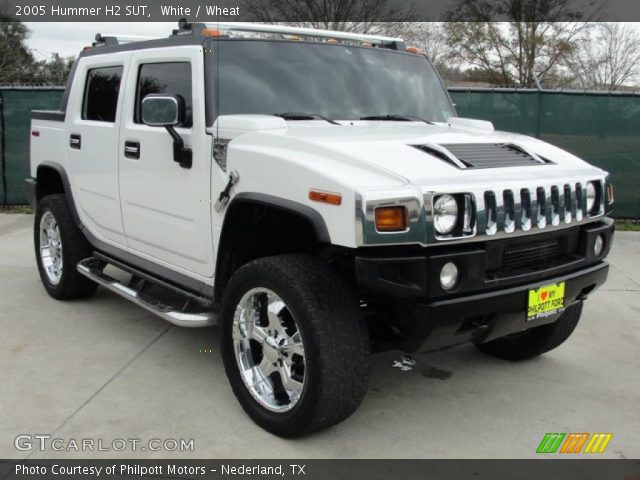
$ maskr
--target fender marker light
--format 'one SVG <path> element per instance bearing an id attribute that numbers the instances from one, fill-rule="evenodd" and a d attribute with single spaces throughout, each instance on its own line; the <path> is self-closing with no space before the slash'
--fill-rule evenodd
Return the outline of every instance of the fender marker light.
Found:
<path id="1" fill-rule="evenodd" d="M 381 232 L 394 232 L 405 231 L 407 228 L 407 211 L 405 207 L 397 206 L 392 207 L 381 207 L 375 209 L 375 221 L 376 229 Z"/>
<path id="2" fill-rule="evenodd" d="M 329 204 L 338 206 L 341 205 L 342 200 L 342 196 L 338 194 L 334 194 L 330 193 L 313 190 L 309 191 L 309 198 L 310 200 Z"/>
<path id="3" fill-rule="evenodd" d="M 200 32 L 203 36 L 214 37 L 220 37 L 224 35 L 219 31 L 214 29 L 213 29 L 204 29 Z"/>

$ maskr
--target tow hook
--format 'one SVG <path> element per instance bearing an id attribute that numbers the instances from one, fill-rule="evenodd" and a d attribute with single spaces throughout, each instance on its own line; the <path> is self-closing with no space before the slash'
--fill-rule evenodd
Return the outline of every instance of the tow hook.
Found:
<path id="1" fill-rule="evenodd" d="M 233 186 L 239 181 L 240 177 L 237 171 L 234 170 L 229 173 L 229 179 L 227 184 L 223 191 L 221 191 L 218 199 L 215 203 L 214 208 L 216 212 L 220 212 L 228 204 L 230 197 L 230 191 Z"/>

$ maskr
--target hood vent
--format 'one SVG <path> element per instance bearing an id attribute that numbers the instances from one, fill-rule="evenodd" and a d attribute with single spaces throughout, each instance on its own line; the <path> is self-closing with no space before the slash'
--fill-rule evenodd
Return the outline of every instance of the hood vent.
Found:
<path id="1" fill-rule="evenodd" d="M 487 143 L 458 143 L 454 144 L 436 144 L 414 145 L 418 149 L 437 157 L 457 168 L 464 169 L 504 168 L 504 167 L 527 166 L 550 164 L 554 163 L 543 158 L 519 145 L 511 143 L 501 143 L 497 144 Z"/>

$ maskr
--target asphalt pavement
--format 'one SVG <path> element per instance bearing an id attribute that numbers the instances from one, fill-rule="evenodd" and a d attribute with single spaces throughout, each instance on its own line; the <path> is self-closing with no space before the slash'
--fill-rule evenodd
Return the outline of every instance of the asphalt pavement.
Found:
<path id="1" fill-rule="evenodd" d="M 469 345 L 435 353 L 415 355 L 416 368 L 406 371 L 394 367 L 402 355 L 394 351 L 374 356 L 371 384 L 361 408 L 348 420 L 328 430 L 301 439 L 283 440 L 260 429 L 244 414 L 227 383 L 219 353 L 217 328 L 191 329 L 177 328 L 102 288 L 88 300 L 60 302 L 48 297 L 39 279 L 32 247 L 32 215 L 0 215 L 0 458 L 348 458 L 531 458 L 546 432 L 604 432 L 614 434 L 602 458 L 640 458 L 640 233 L 617 232 L 611 256 L 609 281 L 587 301 L 580 324 L 570 340 L 555 351 L 530 361 L 515 364 L 488 357 Z M 63 451 L 39 451 L 38 433 L 58 439 Z M 78 452 L 83 440 L 95 441 L 93 451 Z M 114 451 L 119 438 L 128 444 L 123 451 Z M 98 439 L 112 451 L 97 451 Z M 134 451 L 129 440 L 141 439 Z"/>

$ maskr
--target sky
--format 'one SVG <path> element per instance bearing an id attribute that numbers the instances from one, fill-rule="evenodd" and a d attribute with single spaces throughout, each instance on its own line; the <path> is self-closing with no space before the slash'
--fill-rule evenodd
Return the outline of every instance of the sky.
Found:
<path id="1" fill-rule="evenodd" d="M 74 22 L 25 22 L 31 32 L 28 44 L 39 61 L 50 58 L 53 53 L 58 53 L 63 56 L 75 56 L 81 51 L 83 47 L 91 45 L 95 37 L 96 33 L 146 36 L 159 37 L 166 37 L 170 35 L 172 30 L 177 27 L 177 22 L 149 22 L 145 23 L 115 22 L 88 22 L 84 23 Z M 635 27 L 640 31 L 640 23 L 629 23 Z"/>
<path id="2" fill-rule="evenodd" d="M 25 22 L 32 33 L 28 41 L 29 47 L 33 50 L 36 58 L 40 60 L 50 58 L 52 53 L 58 53 L 63 56 L 76 56 L 85 46 L 89 46 L 94 40 L 96 33 L 146 36 L 159 37 L 168 37 L 177 26 L 176 22 L 165 23 L 161 22 L 135 23 L 124 22 L 120 23 L 116 22 L 98 22 L 94 23 L 90 22 L 83 23 L 73 22 Z"/>

